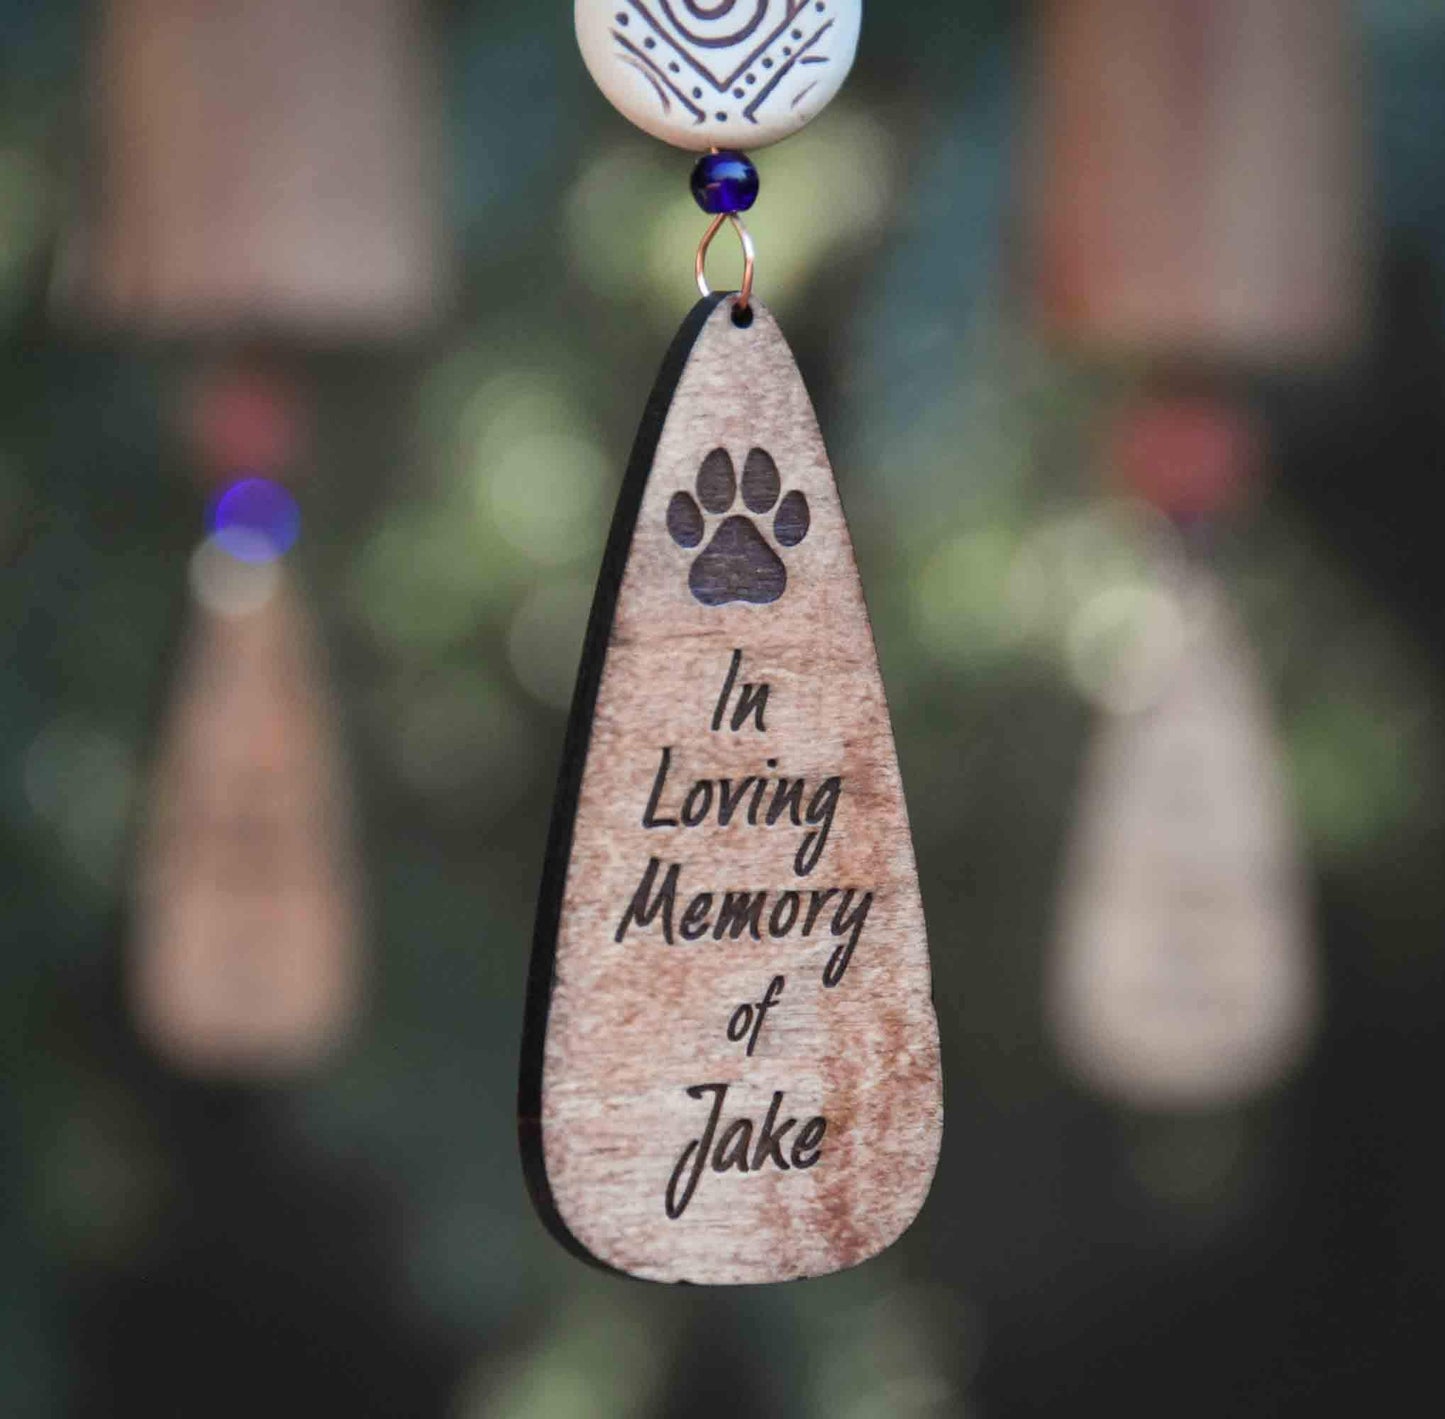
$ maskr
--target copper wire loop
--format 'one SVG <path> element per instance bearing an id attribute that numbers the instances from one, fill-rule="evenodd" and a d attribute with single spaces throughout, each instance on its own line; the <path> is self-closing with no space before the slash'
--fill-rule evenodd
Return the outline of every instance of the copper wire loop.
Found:
<path id="1" fill-rule="evenodd" d="M 736 310 L 744 312 L 748 309 L 753 287 L 756 257 L 756 251 L 753 240 L 745 225 L 736 215 L 723 213 L 716 216 L 703 235 L 697 251 L 695 266 L 697 286 L 704 299 L 713 294 L 706 277 L 706 259 L 711 244 L 725 222 L 731 223 L 740 241 L 744 260 L 743 274 L 736 302 Z"/>

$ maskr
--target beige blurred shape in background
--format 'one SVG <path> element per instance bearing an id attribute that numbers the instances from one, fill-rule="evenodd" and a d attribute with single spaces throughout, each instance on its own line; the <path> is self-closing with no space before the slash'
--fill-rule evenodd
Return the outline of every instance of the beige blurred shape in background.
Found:
<path id="1" fill-rule="evenodd" d="M 1038 23 L 1032 191 L 1040 315 L 1052 332 L 1085 345 L 1159 353 L 1182 352 L 1266 361 L 1327 359 L 1347 351 L 1359 334 L 1363 313 L 1362 136 L 1358 62 L 1347 8 L 1340 0 L 1049 0 Z"/>
<path id="2" fill-rule="evenodd" d="M 1212 573 L 1182 566 L 1174 569 L 1171 589 L 1184 631 L 1173 665 L 1149 706 L 1104 717 L 1086 767 L 1062 897 L 1058 934 L 1046 981 L 1046 1004 L 1057 1046 L 1071 1071 L 1099 1094 L 1138 1108 L 1182 1110 L 1236 1105 L 1281 1081 L 1305 1055 L 1317 1013 L 1317 985 L 1304 875 L 1277 741 L 1252 655 Z"/>
<path id="3" fill-rule="evenodd" d="M 248 568 L 206 543 L 198 554 L 192 577 L 200 601 L 188 631 L 142 825 L 129 979 L 136 1017 L 147 1040 L 173 1065 L 199 1076 L 263 1078 L 312 1066 L 335 1045 L 355 1016 L 360 970 L 355 878 L 342 776 L 318 665 L 319 648 L 303 608 L 276 564 Z"/>
<path id="4" fill-rule="evenodd" d="M 151 334 L 263 332 L 323 339 L 401 335 L 433 318 L 439 308 L 442 230 L 438 201 L 441 147 L 429 38 L 416 0 L 107 0 L 100 15 L 93 88 L 95 164 L 82 209 L 61 251 L 55 295 L 59 311 L 78 320 Z"/>
<path id="5" fill-rule="evenodd" d="M 53 296 L 58 313 L 80 326 L 144 337 L 184 337 L 223 351 L 259 340 L 264 348 L 395 340 L 416 333 L 439 315 L 448 287 L 439 196 L 444 153 L 428 13 L 418 0 L 106 0 L 98 12 L 92 83 L 94 165 L 60 253 Z M 129 981 L 139 1028 L 176 1067 L 204 1076 L 257 1078 L 294 1072 L 318 1062 L 344 1033 L 358 1011 L 362 948 L 350 815 L 320 646 L 297 589 L 277 562 L 249 566 L 207 541 L 192 560 L 193 608 L 140 833 Z M 236 433 L 252 446 L 278 411 L 284 431 L 296 415 L 288 382 L 244 403 L 239 426 L 200 438 L 200 471 L 218 481 L 246 472 L 280 478 L 297 472 L 289 437 L 259 466 L 235 465 Z M 223 371 L 222 394 L 242 387 Z"/>

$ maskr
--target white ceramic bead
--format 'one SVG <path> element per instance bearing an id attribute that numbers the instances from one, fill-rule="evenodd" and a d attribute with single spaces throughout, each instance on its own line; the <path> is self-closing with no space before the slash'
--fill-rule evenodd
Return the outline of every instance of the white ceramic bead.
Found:
<path id="1" fill-rule="evenodd" d="M 861 0 L 605 0 L 575 0 L 575 21 L 579 45 L 587 68 L 605 96 L 628 119 L 651 134 L 681 148 L 702 152 L 712 147 L 754 150 L 789 136 L 817 116 L 838 91 L 852 66 L 861 19 Z"/>

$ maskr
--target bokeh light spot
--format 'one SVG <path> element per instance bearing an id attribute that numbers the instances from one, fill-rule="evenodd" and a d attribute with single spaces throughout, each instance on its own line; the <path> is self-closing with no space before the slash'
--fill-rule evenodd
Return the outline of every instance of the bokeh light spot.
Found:
<path id="1" fill-rule="evenodd" d="M 521 603 L 512 620 L 508 637 L 508 653 L 514 674 L 525 690 L 541 703 L 562 710 L 570 704 L 591 597 L 591 587 L 579 578 L 538 587 Z"/>
<path id="2" fill-rule="evenodd" d="M 1070 677 L 1079 692 L 1101 709 L 1122 715 L 1140 712 L 1151 706 L 1163 692 L 1186 650 L 1187 632 L 1185 614 L 1177 599 L 1166 587 L 1142 582 L 1122 583 L 1099 592 L 1078 608 L 1068 628 L 1067 649 Z"/>
<path id="3" fill-rule="evenodd" d="M 536 563 L 552 567 L 597 553 L 605 531 L 607 516 L 603 492 L 611 469 L 605 453 L 594 441 L 569 433 L 542 429 L 495 448 L 487 472 L 483 508 L 505 541 Z"/>
<path id="4" fill-rule="evenodd" d="M 944 663 L 965 663 L 1015 648 L 1023 634 L 1006 595 L 1010 567 L 1016 551 L 1016 536 L 1011 528 L 991 523 L 946 541 L 933 552 L 915 577 L 914 622 L 920 641 L 935 659 Z"/>
<path id="5" fill-rule="evenodd" d="M 233 482 L 217 495 L 210 506 L 207 524 L 216 544 L 242 562 L 261 563 L 279 558 L 294 545 L 300 531 L 300 511 L 294 498 L 284 486 L 264 478 L 248 477 Z"/>
<path id="6" fill-rule="evenodd" d="M 32 812 L 52 825 L 74 866 L 98 885 L 110 885 L 118 868 L 134 786 L 134 767 L 128 746 L 109 729 L 64 716 L 43 728 L 24 752 L 20 763 L 23 792 Z"/>
<path id="7" fill-rule="evenodd" d="M 198 602 L 208 611 L 224 617 L 244 616 L 261 609 L 271 598 L 280 582 L 280 572 L 273 559 L 239 557 L 216 535 L 206 539 L 193 554 L 189 567 L 189 579 L 192 592 Z"/>

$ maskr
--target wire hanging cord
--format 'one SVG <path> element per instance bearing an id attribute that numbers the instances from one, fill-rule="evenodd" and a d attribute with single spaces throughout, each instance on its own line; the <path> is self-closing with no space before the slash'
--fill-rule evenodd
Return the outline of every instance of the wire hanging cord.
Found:
<path id="1" fill-rule="evenodd" d="M 698 289 L 705 299 L 713 293 L 706 276 L 706 260 L 711 244 L 725 223 L 730 223 L 737 235 L 743 252 L 744 268 L 736 303 L 736 311 L 744 312 L 748 311 L 753 288 L 756 259 L 756 250 L 752 237 L 745 225 L 735 214 L 722 213 L 715 217 L 702 237 L 696 255 L 695 272 Z"/>

